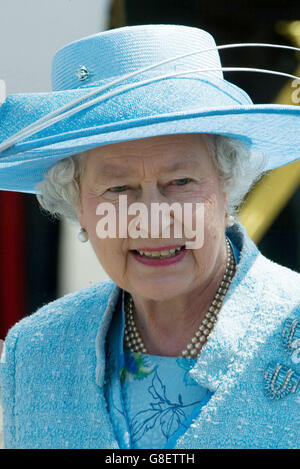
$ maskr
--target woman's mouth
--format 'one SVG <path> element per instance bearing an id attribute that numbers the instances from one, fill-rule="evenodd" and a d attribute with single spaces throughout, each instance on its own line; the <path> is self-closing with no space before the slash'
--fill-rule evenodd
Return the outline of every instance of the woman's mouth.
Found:
<path id="1" fill-rule="evenodd" d="M 172 246 L 167 248 L 157 248 L 157 250 L 148 248 L 144 250 L 132 250 L 130 251 L 134 258 L 141 263 L 148 265 L 156 266 L 169 265 L 179 261 L 183 258 L 186 253 L 186 249 L 185 246 Z"/>

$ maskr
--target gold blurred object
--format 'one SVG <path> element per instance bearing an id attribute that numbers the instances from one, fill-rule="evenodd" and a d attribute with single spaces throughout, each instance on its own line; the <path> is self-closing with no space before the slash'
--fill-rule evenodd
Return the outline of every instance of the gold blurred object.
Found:
<path id="1" fill-rule="evenodd" d="M 240 222 L 244 225 L 250 237 L 255 243 L 259 242 L 298 188 L 300 184 L 300 159 L 295 162 L 284 166 L 267 173 L 255 186 L 248 195 L 240 211 L 238 218 Z M 297 80 L 289 80 L 282 89 L 273 103 L 280 104 L 300 104 L 300 77 L 299 84 Z M 294 43 L 296 47 L 300 47 L 300 21 L 280 21 L 275 24 L 275 28 L 277 32 L 286 36 Z M 300 64 L 293 75 L 300 76 Z M 295 54 L 300 58 L 300 53 Z"/>
<path id="2" fill-rule="evenodd" d="M 258 242 L 263 236 L 297 189 L 300 183 L 300 162 L 299 160 L 272 171 L 262 178 L 248 196 L 240 212 L 238 219 L 245 227 L 249 236 L 254 242 Z"/>
<path id="3" fill-rule="evenodd" d="M 278 21 L 275 25 L 275 31 L 280 34 L 287 36 L 293 42 L 294 42 L 296 47 L 300 47 L 300 20 L 296 20 L 294 21 Z"/>
<path id="4" fill-rule="evenodd" d="M 110 18 L 109 29 L 113 29 L 125 26 L 126 24 L 126 20 L 125 1 L 127 0 L 112 0 L 111 4 L 110 13 Z"/>

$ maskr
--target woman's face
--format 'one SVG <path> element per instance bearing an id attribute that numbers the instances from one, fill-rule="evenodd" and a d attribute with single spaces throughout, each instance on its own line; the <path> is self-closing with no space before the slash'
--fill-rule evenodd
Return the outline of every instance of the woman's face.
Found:
<path id="1" fill-rule="evenodd" d="M 226 216 L 228 197 L 224 192 L 208 148 L 206 138 L 200 134 L 183 134 L 162 136 L 109 145 L 90 150 L 86 155 L 85 169 L 81 182 L 81 206 L 78 210 L 78 218 L 81 225 L 88 233 L 91 244 L 102 266 L 112 280 L 122 288 L 132 293 L 149 299 L 160 300 L 171 298 L 176 294 L 185 294 L 200 286 L 205 285 L 220 267 L 220 261 L 224 261 Z M 182 223 L 182 237 L 175 237 L 173 212 L 171 212 L 169 236 L 160 223 L 158 238 L 151 237 L 151 207 L 153 203 L 164 203 L 170 205 L 175 202 L 179 203 L 181 207 L 188 203 L 193 209 L 193 221 L 192 230 L 196 228 L 195 213 L 196 203 L 202 204 L 204 211 L 203 229 L 204 239 L 202 248 L 186 249 L 167 261 L 153 260 L 140 256 L 135 250 L 167 248 L 171 246 L 183 246 L 187 241 L 191 241 Z M 133 237 L 127 229 L 129 224 L 139 213 L 128 215 L 125 219 L 127 237 L 114 237 L 100 238 L 97 233 L 97 224 L 108 212 L 97 215 L 96 211 L 100 204 L 105 202 L 115 209 L 117 234 L 119 229 L 119 195 L 127 196 L 127 207 L 136 202 L 142 203 L 148 211 L 148 231 L 143 227 L 143 235 L 148 237 Z"/>

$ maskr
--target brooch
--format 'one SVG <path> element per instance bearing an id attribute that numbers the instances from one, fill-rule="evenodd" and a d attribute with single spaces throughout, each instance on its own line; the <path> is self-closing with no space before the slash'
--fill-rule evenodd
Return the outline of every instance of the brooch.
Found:
<path id="1" fill-rule="evenodd" d="M 282 337 L 283 345 L 286 351 L 291 354 L 291 360 L 297 365 L 300 361 L 300 322 L 296 319 L 292 319 L 290 318 L 285 321 L 282 333 Z"/>
<path id="2" fill-rule="evenodd" d="M 267 397 L 273 400 L 280 399 L 286 397 L 288 394 L 296 392 L 300 379 L 300 377 L 295 371 L 290 368 L 285 367 L 279 363 L 275 364 L 269 364 L 266 371 L 264 375 L 265 383 L 265 393 Z"/>
<path id="3" fill-rule="evenodd" d="M 300 376 L 293 369 L 278 363 L 270 363 L 267 368 L 264 375 L 265 385 L 264 387 L 265 395 L 269 398 L 273 400 L 284 398 L 291 393 L 295 393 L 297 389 L 300 380 Z M 281 337 L 284 350 L 290 354 L 292 362 L 296 364 L 300 363 L 300 322 L 295 318 L 288 318 L 284 323 Z"/>

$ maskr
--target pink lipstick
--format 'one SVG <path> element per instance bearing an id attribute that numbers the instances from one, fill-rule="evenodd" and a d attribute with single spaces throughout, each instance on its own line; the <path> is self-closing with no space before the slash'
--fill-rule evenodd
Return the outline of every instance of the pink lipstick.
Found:
<path id="1" fill-rule="evenodd" d="M 152 258 L 141 255 L 135 250 L 130 251 L 131 255 L 139 262 L 145 265 L 157 267 L 162 266 L 166 266 L 180 262 L 185 256 L 187 251 L 185 246 L 181 246 L 181 249 L 172 256 L 167 258 Z M 181 245 L 168 246 L 157 248 L 146 248 L 141 249 L 139 250 L 147 252 L 156 251 L 160 251 L 178 248 Z"/>

